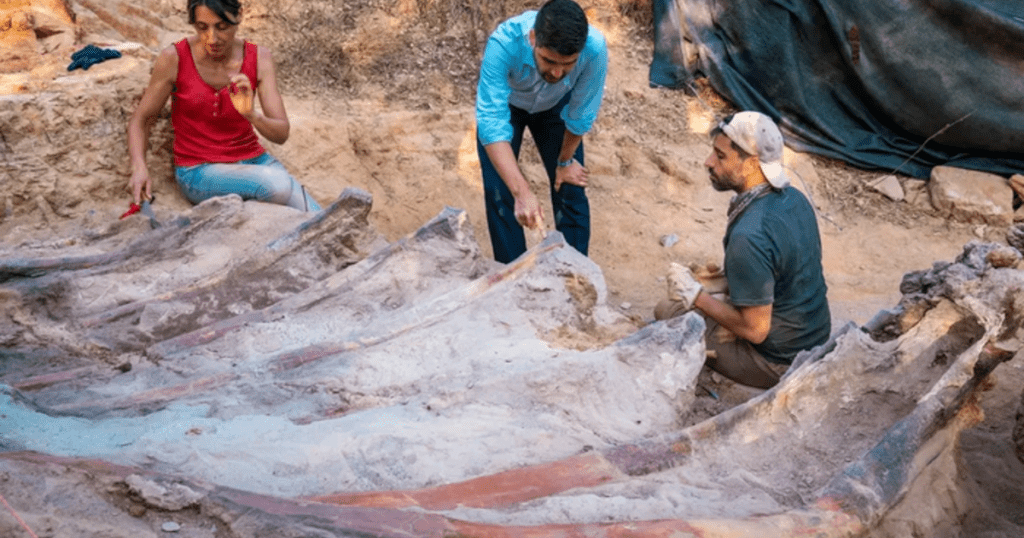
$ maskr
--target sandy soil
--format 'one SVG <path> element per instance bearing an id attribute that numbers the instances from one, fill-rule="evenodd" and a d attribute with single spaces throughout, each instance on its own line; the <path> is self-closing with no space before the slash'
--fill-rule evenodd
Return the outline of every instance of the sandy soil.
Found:
<path id="1" fill-rule="evenodd" d="M 359 187 L 373 194 L 372 225 L 391 242 L 413 231 L 448 205 L 467 211 L 483 252 L 490 253 L 474 141 L 473 93 L 480 47 L 494 21 L 518 12 L 527 2 L 506 1 L 472 9 L 443 2 L 378 2 L 363 0 L 341 8 L 319 3 L 291 3 L 271 9 L 269 2 L 255 2 L 242 32 L 256 41 L 276 47 L 292 134 L 285 146 L 266 145 L 322 203 L 330 203 L 345 187 Z M 606 33 L 612 52 L 604 105 L 594 130 L 585 138 L 593 220 L 591 257 L 603 270 L 612 304 L 639 325 L 651 319 L 651 309 L 664 296 L 664 273 L 670 261 L 701 264 L 719 262 L 728 195 L 711 190 L 702 164 L 711 148 L 706 133 L 714 118 L 730 107 L 706 87 L 696 95 L 648 87 L 647 68 L 651 52 L 648 3 L 599 1 L 591 10 L 592 20 Z M 899 300 L 899 282 L 906 272 L 928 268 L 936 261 L 953 259 L 970 240 L 1004 241 L 1005 230 L 946 221 L 938 217 L 926 200 L 894 202 L 866 187 L 868 182 L 882 173 L 856 170 L 816 156 L 789 154 L 787 160 L 819 211 L 825 269 L 835 326 L 851 321 L 861 324 Z M 983 402 L 987 418 L 961 440 L 979 504 L 989 504 L 1001 522 L 992 525 L 984 512 L 964 523 L 956 536 L 1009 536 L 1024 526 L 1023 467 L 1012 455 L 1010 433 L 1024 375 L 1020 356 L 998 368 Z M 115 219 L 128 205 L 128 196 L 95 198 L 95 178 L 65 187 L 89 204 L 59 211 L 56 220 L 27 209 L 35 201 L 21 200 L 0 224 L 0 236 L 7 245 L 28 245 L 74 234 L 83 224 Z M 720 397 L 698 399 L 708 416 L 749 398 L 753 393 L 704 373 L 700 383 Z M 169 215 L 189 207 L 166 175 L 157 185 L 158 215 Z M 520 162 L 542 199 L 547 189 L 538 157 L 527 141 Z M 188 31 L 182 23 L 168 22 L 164 44 Z M 156 47 L 125 53 L 147 61 Z M 312 25 L 302 33 L 302 21 L 322 20 L 337 26 Z M 120 190 L 108 185 L 103 194 Z M 311 69 L 320 60 L 325 68 Z"/>

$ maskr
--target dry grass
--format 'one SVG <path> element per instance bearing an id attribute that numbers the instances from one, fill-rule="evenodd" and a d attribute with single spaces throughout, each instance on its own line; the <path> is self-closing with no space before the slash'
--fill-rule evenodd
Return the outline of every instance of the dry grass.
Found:
<path id="1" fill-rule="evenodd" d="M 445 105 L 444 101 L 470 102 L 475 94 L 478 66 L 487 37 L 502 20 L 528 9 L 538 9 L 541 0 L 342 0 L 314 1 L 286 0 L 281 4 L 265 0 L 253 0 L 248 21 L 261 36 L 262 43 L 274 49 L 283 83 L 294 95 L 306 97 L 313 95 L 351 97 L 367 85 L 380 87 L 387 101 L 416 109 Z M 649 43 L 653 32 L 650 0 L 593 0 L 580 3 L 585 9 L 594 8 L 617 15 L 632 34 Z M 446 88 L 429 92 L 422 91 L 426 79 L 445 82 Z"/>

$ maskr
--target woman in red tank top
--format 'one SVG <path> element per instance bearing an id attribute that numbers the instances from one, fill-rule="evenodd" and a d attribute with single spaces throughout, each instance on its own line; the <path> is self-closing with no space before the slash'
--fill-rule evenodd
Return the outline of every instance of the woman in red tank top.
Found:
<path id="1" fill-rule="evenodd" d="M 285 143 L 289 135 L 290 125 L 277 84 L 276 71 L 270 51 L 235 37 L 243 11 L 238 0 L 188 0 L 189 21 L 197 33 L 164 49 L 157 58 L 150 81 L 128 125 L 128 142 L 132 173 L 129 183 L 136 204 L 151 197 L 152 181 L 145 161 L 150 128 L 168 98 L 172 97 L 172 125 L 175 133 L 174 144 L 175 177 L 185 197 L 194 204 L 214 196 L 238 193 L 242 198 L 282 204 L 308 211 L 318 211 L 320 207 L 312 197 L 260 144 L 256 133 L 277 144 Z M 261 111 L 254 106 L 254 96 L 259 98 Z"/>

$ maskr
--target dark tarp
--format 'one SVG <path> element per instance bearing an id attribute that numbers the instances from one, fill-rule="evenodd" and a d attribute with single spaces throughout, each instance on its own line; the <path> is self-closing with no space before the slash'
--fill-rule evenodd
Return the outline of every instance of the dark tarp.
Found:
<path id="1" fill-rule="evenodd" d="M 861 168 L 894 171 L 926 179 L 932 166 L 947 165 L 1007 175 L 1024 172 L 1024 0 L 654 0 L 655 48 L 650 73 L 650 85 L 692 90 L 693 77 L 704 75 L 718 92 L 740 109 L 761 111 L 779 122 L 791 148 L 840 159 Z"/>

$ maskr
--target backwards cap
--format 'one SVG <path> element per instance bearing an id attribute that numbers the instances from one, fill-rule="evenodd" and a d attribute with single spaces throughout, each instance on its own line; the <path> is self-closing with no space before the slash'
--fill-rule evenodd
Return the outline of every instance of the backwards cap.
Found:
<path id="1" fill-rule="evenodd" d="M 758 156 L 761 169 L 770 184 L 777 189 L 781 189 L 789 185 L 790 181 L 784 172 L 782 164 L 783 150 L 783 136 L 772 119 L 762 113 L 751 111 L 744 111 L 735 114 L 730 118 L 720 123 L 719 127 L 726 136 L 747 153 Z"/>

